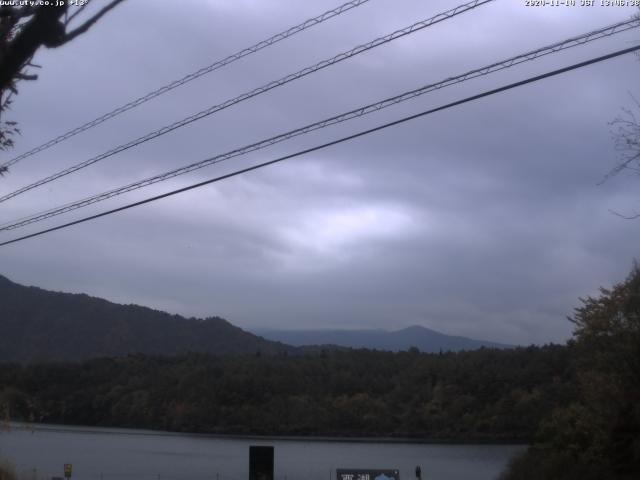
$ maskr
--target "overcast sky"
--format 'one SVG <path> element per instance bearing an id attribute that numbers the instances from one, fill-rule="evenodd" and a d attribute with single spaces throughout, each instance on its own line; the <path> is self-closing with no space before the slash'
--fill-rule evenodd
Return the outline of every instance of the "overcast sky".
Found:
<path id="1" fill-rule="evenodd" d="M 624 174 L 597 185 L 618 160 L 608 125 L 639 91 L 639 58 L 629 55 L 435 114 L 290 161 L 82 225 L 0 248 L 0 272 L 14 281 L 53 290 L 86 293 L 122 303 L 136 303 L 188 316 L 220 316 L 243 328 L 399 328 L 419 324 L 446 333 L 519 344 L 562 342 L 572 334 L 567 318 L 583 297 L 623 279 L 638 256 L 640 220 L 628 221 L 612 214 L 640 211 L 640 178 Z M 0 205 L 2 222 L 62 204 L 213 155 L 554 42 L 628 18 L 638 9 L 615 7 L 526 7 L 524 0 L 498 0 L 233 107 Z M 38 82 L 22 83 L 8 118 L 19 121 L 22 132 L 13 151 L 1 155 L 2 162 L 105 112 L 225 56 L 340 4 L 340 0 L 191 0 L 185 1 L 127 0 L 82 37 L 59 49 L 39 51 L 34 61 L 42 66 Z M 186 116 L 353 47 L 458 5 L 458 0 L 373 0 L 362 6 L 202 78 L 14 166 L 9 176 L 0 179 L 3 194 Z M 639 43 L 638 29 L 436 92 L 360 119 L 311 134 L 23 229 L 0 233 L 4 240 L 261 162 L 539 73 Z"/>

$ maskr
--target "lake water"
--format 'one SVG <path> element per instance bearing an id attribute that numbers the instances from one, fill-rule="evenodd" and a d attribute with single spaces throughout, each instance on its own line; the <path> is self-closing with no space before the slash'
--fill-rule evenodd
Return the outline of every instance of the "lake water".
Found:
<path id="1" fill-rule="evenodd" d="M 63 463 L 73 464 L 73 480 L 248 480 L 248 454 L 250 445 L 270 445 L 275 447 L 275 475 L 277 480 L 335 480 L 337 468 L 381 469 L 398 469 L 402 480 L 414 479 L 415 466 L 421 465 L 423 480 L 495 480 L 512 455 L 521 451 L 526 447 L 513 445 L 444 445 L 405 443 L 377 443 L 338 441 L 316 441 L 271 439 L 219 438 L 210 436 L 131 430 L 38 425 L 38 426 L 12 425 L 10 430 L 0 430 L 0 459 L 9 460 L 25 480 L 49 479 L 53 476 L 63 477 Z"/>

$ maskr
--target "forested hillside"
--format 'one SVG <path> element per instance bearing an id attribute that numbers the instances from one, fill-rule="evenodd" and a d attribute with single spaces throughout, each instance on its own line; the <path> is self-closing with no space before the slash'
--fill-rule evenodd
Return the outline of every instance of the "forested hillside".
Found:
<path id="1" fill-rule="evenodd" d="M 21 286 L 0 275 L 0 361 L 13 361 L 24 362 L 62 360 L 78 360 L 103 356 L 118 356 L 135 353 L 174 355 L 189 351 L 208 352 L 216 354 L 261 352 L 268 355 L 295 349 L 279 343 L 268 341 L 238 328 L 221 318 L 215 317 L 204 319 L 186 318 L 135 305 L 120 305 L 82 294 L 71 294 L 47 291 L 39 288 Z"/>
<path id="2" fill-rule="evenodd" d="M 483 349 L 471 352 L 439 354 L 422 354 L 415 350 L 397 353 L 361 350 L 328 352 L 304 356 L 215 356 L 195 354 L 171 358 L 136 355 L 117 359 L 97 359 L 80 364 L 0 365 L 0 404 L 10 417 L 40 422 L 145 428 L 197 432 L 277 435 L 393 436 L 466 441 L 500 441 L 529 440 L 538 421 L 555 408 L 566 404 L 575 397 L 573 371 L 568 347 L 547 346 L 503 350 Z"/>

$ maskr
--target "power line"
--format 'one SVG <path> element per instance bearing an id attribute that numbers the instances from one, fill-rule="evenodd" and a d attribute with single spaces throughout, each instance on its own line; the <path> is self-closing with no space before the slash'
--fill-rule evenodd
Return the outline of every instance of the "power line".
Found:
<path id="1" fill-rule="evenodd" d="M 74 136 L 109 120 L 148 101 L 209 73 L 226 66 L 238 60 L 272 45 L 352 9 L 363 5 L 371 0 L 353 0 L 325 12 L 246 48 L 226 57 L 170 83 L 163 86 L 147 94 L 129 102 L 109 112 L 40 145 L 0 165 L 0 167 L 9 167 L 24 159 L 49 148 Z"/>
<path id="2" fill-rule="evenodd" d="M 430 26 L 491 2 L 495 0 L 473 0 L 430 18 L 416 23 L 364 44 L 325 60 L 254 89 L 234 98 L 213 106 L 124 144 L 37 181 L 0 197 L 0 203 L 33 189 L 75 172 L 121 152 L 156 138 L 244 101 L 335 64 L 392 41 L 419 31 Z"/>
<path id="3" fill-rule="evenodd" d="M 427 93 L 504 69 L 551 54 L 625 31 L 640 26 L 640 18 L 617 23 L 603 28 L 506 59 L 478 69 L 406 92 L 399 95 L 340 114 L 236 149 L 226 153 L 218 155 L 111 190 L 42 212 L 5 223 L 0 226 L 0 231 L 11 230 L 78 209 L 83 207 L 199 169 L 237 157 L 313 131 L 369 114 Z"/>
<path id="4" fill-rule="evenodd" d="M 409 116 L 332 141 L 287 155 L 265 162 L 185 187 L 158 195 L 120 207 L 64 224 L 0 243 L 0 247 L 62 229 L 152 202 L 191 190 L 281 162 L 348 141 L 431 114 L 528 84 L 565 73 L 580 68 L 640 50 L 640 45 L 617 51 L 608 54 L 542 74 L 478 94 Z"/>

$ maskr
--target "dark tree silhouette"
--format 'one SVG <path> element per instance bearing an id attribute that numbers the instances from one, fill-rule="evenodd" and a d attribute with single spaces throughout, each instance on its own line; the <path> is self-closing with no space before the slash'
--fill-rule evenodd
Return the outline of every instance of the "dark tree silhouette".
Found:
<path id="1" fill-rule="evenodd" d="M 31 60 L 38 49 L 43 46 L 50 48 L 60 47 L 86 32 L 103 16 L 124 0 L 111 0 L 95 13 L 87 17 L 83 15 L 89 3 L 88 1 L 73 9 L 69 7 L 68 2 L 63 2 L 59 5 L 15 6 L 0 6 L 0 151 L 13 147 L 12 137 L 19 132 L 16 123 L 2 119 L 2 114 L 10 107 L 13 95 L 17 94 L 16 83 L 22 80 L 34 80 L 38 78 L 30 69 L 38 66 L 31 64 Z M 6 167 L 0 173 L 6 173 Z"/>
<path id="2" fill-rule="evenodd" d="M 625 281 L 607 289 L 602 288 L 598 296 L 581 299 L 582 304 L 570 319 L 575 326 L 573 339 L 570 343 L 578 393 L 570 405 L 556 410 L 541 423 L 535 442 L 527 452 L 515 459 L 501 480 L 561 479 L 566 480 L 627 480 L 640 478 L 640 265 L 636 262 Z"/>

